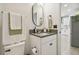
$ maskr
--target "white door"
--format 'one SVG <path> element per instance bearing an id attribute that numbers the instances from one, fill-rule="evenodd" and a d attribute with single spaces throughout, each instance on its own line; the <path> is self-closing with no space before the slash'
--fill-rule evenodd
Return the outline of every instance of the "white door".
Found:
<path id="1" fill-rule="evenodd" d="M 69 53 L 70 47 L 70 17 L 68 16 L 64 16 L 66 17 L 62 17 L 61 22 L 61 54 L 66 55 L 71 54 Z"/>
<path id="2" fill-rule="evenodd" d="M 56 51 L 57 51 L 56 48 L 56 40 L 52 41 L 54 40 L 50 41 L 46 43 L 45 42 L 42 46 L 42 55 L 56 55 L 57 54 Z"/>

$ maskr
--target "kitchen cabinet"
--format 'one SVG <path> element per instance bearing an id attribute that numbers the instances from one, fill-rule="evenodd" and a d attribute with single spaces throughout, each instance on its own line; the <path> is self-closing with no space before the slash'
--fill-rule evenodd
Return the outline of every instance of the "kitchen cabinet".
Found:
<path id="1" fill-rule="evenodd" d="M 36 51 L 36 55 L 56 55 L 57 53 L 57 34 L 53 34 L 55 35 L 47 36 L 42 38 L 32 35 L 30 35 L 31 45 L 31 49 L 36 48 L 37 52 Z"/>

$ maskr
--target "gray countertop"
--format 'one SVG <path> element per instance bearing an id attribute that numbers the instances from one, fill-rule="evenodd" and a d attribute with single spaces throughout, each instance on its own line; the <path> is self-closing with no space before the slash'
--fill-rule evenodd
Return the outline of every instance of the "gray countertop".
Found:
<path id="1" fill-rule="evenodd" d="M 32 35 L 42 38 L 46 37 L 57 34 L 57 31 L 56 31 L 49 33 L 49 32 L 37 33 L 31 33 L 31 35 Z"/>

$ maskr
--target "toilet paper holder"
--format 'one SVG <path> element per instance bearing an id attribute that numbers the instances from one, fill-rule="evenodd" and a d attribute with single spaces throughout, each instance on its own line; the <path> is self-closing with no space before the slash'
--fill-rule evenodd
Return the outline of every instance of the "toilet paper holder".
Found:
<path id="1" fill-rule="evenodd" d="M 33 48 L 38 49 L 36 47 L 32 47 L 32 49 L 35 49 Z M 35 53 L 39 53 L 38 52 L 36 49 Z"/>

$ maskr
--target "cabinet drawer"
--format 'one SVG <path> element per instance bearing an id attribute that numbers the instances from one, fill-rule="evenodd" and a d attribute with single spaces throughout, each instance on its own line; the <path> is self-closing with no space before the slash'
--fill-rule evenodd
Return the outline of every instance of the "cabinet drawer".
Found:
<path id="1" fill-rule="evenodd" d="M 23 55 L 24 54 L 24 50 L 25 42 L 21 42 L 21 43 L 14 44 L 9 46 L 5 46 L 4 49 L 5 52 L 3 53 L 6 55 Z"/>
<path id="2" fill-rule="evenodd" d="M 44 43 L 45 43 L 52 40 L 56 40 L 57 39 L 57 35 L 50 35 L 52 36 L 48 36 L 41 39 L 41 42 Z"/>

